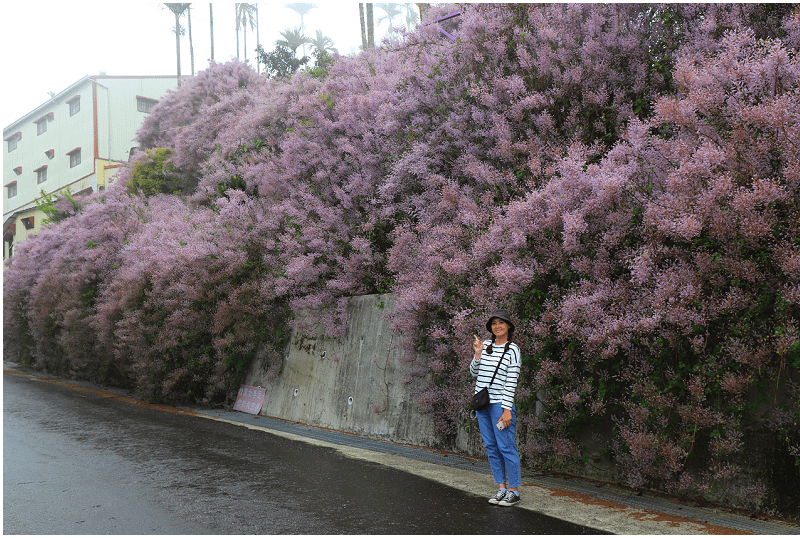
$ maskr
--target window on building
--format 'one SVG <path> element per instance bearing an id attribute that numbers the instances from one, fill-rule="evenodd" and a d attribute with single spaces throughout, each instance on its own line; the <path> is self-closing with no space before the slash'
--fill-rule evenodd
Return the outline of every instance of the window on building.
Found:
<path id="1" fill-rule="evenodd" d="M 68 153 L 70 157 L 70 168 L 75 167 L 81 163 L 81 148 L 77 148 Z"/>
<path id="2" fill-rule="evenodd" d="M 37 135 L 40 135 L 46 132 L 48 127 L 48 122 L 53 120 L 54 114 L 51 112 L 46 114 L 42 117 L 33 121 L 37 126 Z"/>
<path id="3" fill-rule="evenodd" d="M 66 102 L 69 104 L 69 113 L 71 117 L 80 111 L 80 98 L 81 97 L 77 96 Z"/>
<path id="4" fill-rule="evenodd" d="M 150 113 L 152 109 L 158 102 L 157 100 L 147 98 L 139 96 L 137 96 L 137 109 L 139 112 Z"/>
<path id="5" fill-rule="evenodd" d="M 20 139 L 21 141 L 21 132 L 18 132 L 5 139 L 7 142 L 8 147 L 7 152 L 13 151 L 17 148 L 17 144 Z"/>
<path id="6" fill-rule="evenodd" d="M 37 184 L 41 184 L 47 180 L 47 166 L 43 166 L 36 170 L 37 176 Z"/>
<path id="7" fill-rule="evenodd" d="M 17 195 L 17 185 L 16 181 L 6 185 L 7 191 L 7 198 L 11 198 Z"/>

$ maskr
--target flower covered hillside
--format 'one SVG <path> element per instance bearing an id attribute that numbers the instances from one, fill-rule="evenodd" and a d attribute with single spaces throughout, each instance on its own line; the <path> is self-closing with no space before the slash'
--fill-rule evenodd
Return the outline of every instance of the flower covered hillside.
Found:
<path id="1" fill-rule="evenodd" d="M 789 506 L 798 502 L 746 467 L 753 446 L 765 449 L 787 477 L 800 459 L 800 178 L 799 9 L 788 4 L 467 4 L 433 6 L 428 20 L 455 16 L 394 35 L 377 47 L 286 79 L 267 79 L 242 62 L 215 63 L 160 102 L 138 133 L 142 151 L 105 194 L 73 204 L 66 198 L 52 206 L 61 220 L 19 250 L 4 273 L 4 338 L 9 351 L 27 364 L 130 385 L 150 399 L 225 405 L 258 353 L 272 376 L 279 373 L 289 332 L 321 328 L 329 338 L 343 335 L 348 326 L 346 302 L 353 295 L 393 293 L 397 304 L 390 316 L 402 362 L 413 365 L 403 382 L 447 446 L 469 425 L 471 343 L 492 310 L 505 307 L 514 319 L 523 362 L 516 396 L 521 454 L 526 464 L 584 472 L 597 461 L 610 461 L 608 475 L 633 487 L 728 499 L 743 506 Z"/>

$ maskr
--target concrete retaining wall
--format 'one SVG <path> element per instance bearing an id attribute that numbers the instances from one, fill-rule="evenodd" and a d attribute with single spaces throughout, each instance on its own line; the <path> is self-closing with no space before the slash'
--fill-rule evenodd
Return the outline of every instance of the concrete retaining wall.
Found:
<path id="1" fill-rule="evenodd" d="M 260 414 L 332 429 L 421 446 L 436 446 L 431 419 L 417 411 L 410 395 L 411 387 L 406 387 L 400 382 L 413 366 L 398 362 L 399 353 L 393 343 L 395 339 L 384 316 L 395 305 L 392 295 L 371 295 L 350 298 L 347 310 L 349 321 L 346 333 L 337 339 L 329 338 L 320 333 L 309 336 L 293 332 L 282 369 L 276 379 L 270 381 L 260 361 L 256 362 L 246 378 L 247 384 L 266 388 L 265 402 Z"/>

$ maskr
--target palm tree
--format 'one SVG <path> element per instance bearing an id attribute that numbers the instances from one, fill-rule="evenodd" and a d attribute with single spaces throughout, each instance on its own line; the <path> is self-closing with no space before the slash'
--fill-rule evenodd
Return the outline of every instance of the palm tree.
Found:
<path id="1" fill-rule="evenodd" d="M 372 3 L 366 3 L 366 11 L 363 3 L 359 3 L 359 9 L 361 25 L 362 45 L 362 49 L 365 50 L 369 47 L 374 47 L 374 23 Z"/>
<path id="2" fill-rule="evenodd" d="M 257 55 L 260 46 L 259 23 L 258 3 L 256 3 L 256 44 L 257 46 L 255 50 Z M 258 60 L 258 56 L 256 56 L 256 61 L 257 71 L 260 75 L 260 64 Z"/>
<path id="3" fill-rule="evenodd" d="M 298 48 L 307 43 L 311 43 L 311 40 L 303 34 L 299 27 L 294 29 L 286 29 L 279 33 L 284 38 L 282 39 L 276 40 L 275 44 L 287 47 L 292 50 L 295 55 Z"/>
<path id="4" fill-rule="evenodd" d="M 257 9 L 255 4 L 243 3 L 236 3 L 236 20 L 237 42 L 237 60 L 239 57 L 239 46 L 238 33 L 240 26 L 243 30 L 244 44 L 244 59 L 247 60 L 246 53 L 247 48 L 246 41 L 246 30 L 249 23 L 250 29 L 255 29 L 256 19 L 256 13 Z"/>
<path id="5" fill-rule="evenodd" d="M 289 3 L 284 5 L 285 7 L 294 11 L 299 14 L 301 21 L 300 28 L 303 32 L 305 30 L 304 17 L 306 15 L 313 9 L 319 8 L 316 4 L 310 3 Z"/>
<path id="6" fill-rule="evenodd" d="M 364 3 L 359 3 L 360 24 L 361 28 L 362 50 L 366 50 L 367 46 L 367 39 L 365 18 L 364 7 Z"/>
<path id="7" fill-rule="evenodd" d="M 385 20 L 387 20 L 389 24 L 389 31 L 391 32 L 394 26 L 394 19 L 398 16 L 402 14 L 399 4 L 391 3 L 378 3 L 375 5 L 383 11 L 384 11 L 385 15 L 379 17 L 377 22 L 379 26 Z"/>
<path id="8" fill-rule="evenodd" d="M 374 26 L 373 3 L 366 3 L 367 34 L 368 46 L 372 48 L 376 47 L 375 46 L 374 31 Z"/>
<path id="9" fill-rule="evenodd" d="M 420 14 L 418 14 L 416 8 L 417 6 L 413 3 L 405 3 L 403 5 L 406 11 L 406 24 L 408 29 L 411 29 L 417 26 L 420 21 L 420 16 L 423 9 L 424 4 L 419 4 Z"/>
<path id="10" fill-rule="evenodd" d="M 240 42 L 239 39 L 239 5 L 237 2 L 235 5 L 235 18 L 236 24 L 235 22 L 236 38 L 237 60 L 239 59 Z"/>
<path id="11" fill-rule="evenodd" d="M 332 39 L 328 36 L 324 36 L 320 30 L 316 30 L 316 38 L 310 38 L 309 43 L 311 44 L 321 53 L 329 51 L 335 51 L 334 43 Z"/>
<path id="12" fill-rule="evenodd" d="M 178 86 L 181 86 L 181 73 L 180 50 L 180 44 L 181 26 L 179 20 L 179 18 L 190 5 L 189 3 L 165 3 L 164 5 L 174 14 L 175 18 L 176 51 L 177 63 L 177 82 Z"/>
<path id="13" fill-rule="evenodd" d="M 308 14 L 312 9 L 318 8 L 317 4 L 309 3 L 289 3 L 284 5 L 285 7 L 294 11 L 299 14 L 300 18 L 300 29 L 301 33 L 305 32 L 304 16 Z M 305 55 L 305 49 L 303 44 L 303 55 Z"/>

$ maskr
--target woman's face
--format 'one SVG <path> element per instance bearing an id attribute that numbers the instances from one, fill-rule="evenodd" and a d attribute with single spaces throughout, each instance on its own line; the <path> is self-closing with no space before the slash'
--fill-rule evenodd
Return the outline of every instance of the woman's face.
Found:
<path id="1" fill-rule="evenodd" d="M 506 336 L 507 338 L 508 332 L 510 327 L 508 323 L 498 318 L 493 318 L 491 322 L 491 326 L 493 334 L 497 337 L 501 337 Z"/>

